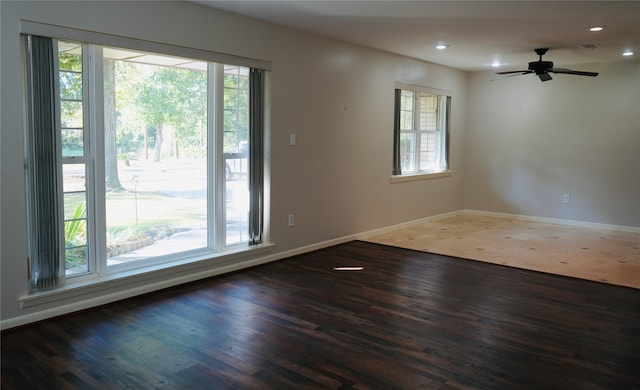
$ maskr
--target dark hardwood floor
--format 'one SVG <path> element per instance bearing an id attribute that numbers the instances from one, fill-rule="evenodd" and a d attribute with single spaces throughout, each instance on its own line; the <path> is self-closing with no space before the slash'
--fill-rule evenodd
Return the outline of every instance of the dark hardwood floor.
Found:
<path id="1" fill-rule="evenodd" d="M 640 389 L 640 290 L 356 241 L 270 264 L 185 285 L 2 333 L 2 389 L 111 388 L 225 389 L 312 388 L 446 389 L 461 388 L 498 389 Z M 338 266 L 363 266 L 362 271 L 335 271 Z"/>

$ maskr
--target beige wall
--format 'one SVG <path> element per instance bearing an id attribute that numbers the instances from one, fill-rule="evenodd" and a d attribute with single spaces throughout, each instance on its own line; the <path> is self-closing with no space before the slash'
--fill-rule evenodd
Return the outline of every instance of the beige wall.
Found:
<path id="1" fill-rule="evenodd" d="M 534 76 L 518 76 L 491 82 L 494 75 L 483 72 L 470 76 L 467 139 L 465 153 L 466 171 L 465 192 L 465 208 L 472 209 L 636 227 L 640 227 L 640 60 L 628 60 L 615 63 L 573 66 L 569 68 L 601 72 L 596 78 L 567 75 L 555 75 L 553 80 L 544 83 Z M 570 204 L 562 203 L 562 194 L 570 194 Z"/>
<path id="2" fill-rule="evenodd" d="M 463 208 L 464 132 L 466 117 L 467 73 L 456 70 L 343 43 L 216 11 L 191 3 L 153 2 L 15 2 L 1 1 L 1 48 L 2 119 L 1 145 L 1 276 L 2 288 L 1 319 L 13 323 L 37 319 L 105 302 L 102 298 L 117 289 L 107 286 L 104 290 L 25 309 L 20 309 L 20 297 L 26 295 L 26 237 L 23 159 L 23 133 L 20 78 L 19 20 L 23 19 L 243 56 L 272 62 L 271 159 L 271 240 L 275 245 L 268 255 L 273 256 L 326 241 Z M 393 91 L 396 81 L 452 91 L 453 98 L 452 119 L 452 176 L 428 181 L 389 184 L 392 160 Z M 162 284 L 163 280 L 134 278 L 130 284 L 118 287 L 119 296 L 138 293 Z M 287 215 L 295 212 L 296 227 L 287 228 Z M 297 147 L 289 146 L 289 133 L 297 133 Z M 188 280 L 197 270 L 184 271 L 178 276 Z"/>

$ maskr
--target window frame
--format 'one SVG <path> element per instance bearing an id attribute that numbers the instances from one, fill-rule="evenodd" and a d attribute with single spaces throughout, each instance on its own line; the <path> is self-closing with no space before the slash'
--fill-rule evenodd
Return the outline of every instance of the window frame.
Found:
<path id="1" fill-rule="evenodd" d="M 175 265 L 212 259 L 269 245 L 269 225 L 265 222 L 260 245 L 251 245 L 247 242 L 225 245 L 224 230 L 219 228 L 226 218 L 224 204 L 225 190 L 224 180 L 225 164 L 222 137 L 224 103 L 222 98 L 224 91 L 224 66 L 229 65 L 270 70 L 270 63 L 253 59 L 135 39 L 25 21 L 21 21 L 21 34 L 53 37 L 54 41 L 71 41 L 80 43 L 83 48 L 82 62 L 83 66 L 83 97 L 84 154 L 80 157 L 62 156 L 62 146 L 58 150 L 60 171 L 65 164 L 76 163 L 84 165 L 87 190 L 87 220 L 93 217 L 92 228 L 87 227 L 88 264 L 89 272 L 75 275 L 66 275 L 58 286 L 63 288 L 65 284 L 84 284 L 94 279 L 125 277 L 132 272 L 137 274 L 171 267 Z M 130 266 L 107 266 L 106 254 L 100 255 L 97 250 L 106 246 L 104 234 L 105 220 L 105 207 L 96 207 L 105 196 L 105 183 L 101 180 L 96 180 L 99 171 L 104 173 L 104 140 L 100 138 L 97 130 L 104 119 L 103 88 L 95 88 L 102 83 L 102 47 L 116 47 L 167 55 L 191 58 L 207 62 L 208 84 L 207 124 L 208 142 L 207 165 L 212 168 L 207 169 L 207 198 L 209 233 L 207 247 L 152 258 L 152 262 L 145 259 Z M 265 93 L 263 104 L 267 108 L 269 96 Z M 58 139 L 60 139 L 60 116 L 58 116 Z M 61 233 L 62 249 L 64 254 L 64 235 Z M 59 107 L 61 98 L 58 91 L 56 98 Z M 58 57 L 57 43 L 53 53 Z M 54 71 L 57 75 L 59 70 L 56 62 Z M 63 175 L 59 172 L 58 180 L 62 182 Z M 64 269 L 65 255 L 60 260 Z M 59 220 L 64 221 L 66 216 L 62 213 Z M 64 190 L 60 184 L 60 192 L 64 195 Z M 268 131 L 266 123 L 262 131 Z M 265 180 L 263 187 L 269 188 Z"/>
<path id="2" fill-rule="evenodd" d="M 394 151 L 393 166 L 390 182 L 395 183 L 438 178 L 450 176 L 452 172 L 450 168 L 451 106 L 452 95 L 451 91 L 409 84 L 395 83 L 394 111 L 394 140 L 393 147 Z M 433 133 L 441 139 L 437 141 L 437 152 L 441 161 L 441 169 L 420 169 L 420 160 L 419 149 L 420 145 L 419 136 L 424 133 Z M 416 115 L 420 95 L 429 95 L 438 97 L 438 115 L 436 119 L 437 125 L 437 130 L 420 130 L 420 115 Z M 413 164 L 416 169 L 409 171 L 402 171 L 402 164 L 401 147 L 402 134 L 413 134 L 415 140 L 413 148 Z M 402 129 L 402 114 L 403 110 L 402 103 L 402 93 L 407 91 L 414 94 L 412 106 L 412 130 Z"/>

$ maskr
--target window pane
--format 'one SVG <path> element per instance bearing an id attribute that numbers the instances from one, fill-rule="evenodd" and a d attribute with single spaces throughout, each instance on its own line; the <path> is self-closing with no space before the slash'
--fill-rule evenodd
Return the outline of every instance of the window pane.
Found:
<path id="1" fill-rule="evenodd" d="M 402 133 L 401 136 L 400 154 L 401 156 L 401 168 L 403 172 L 411 172 L 415 171 L 415 137 L 413 133 Z"/>
<path id="2" fill-rule="evenodd" d="M 85 164 L 63 164 L 63 189 L 64 193 L 77 192 L 86 192 L 86 168 Z"/>
<path id="3" fill-rule="evenodd" d="M 249 202 L 248 179 L 248 154 L 249 150 L 248 137 L 249 115 L 249 69 L 244 67 L 232 66 L 225 65 L 224 72 L 224 151 L 226 175 L 225 204 L 225 227 L 226 233 L 225 244 L 230 245 L 248 241 L 248 224 Z"/>
<path id="4" fill-rule="evenodd" d="M 84 132 L 83 129 L 74 129 L 64 128 L 61 130 L 62 156 L 65 157 L 75 157 L 84 156 L 83 137 Z"/>
<path id="5" fill-rule="evenodd" d="M 437 128 L 437 119 L 438 113 L 437 108 L 438 96 L 424 94 L 420 94 L 419 98 L 420 106 L 420 119 L 419 130 L 427 131 L 425 130 L 435 131 Z"/>
<path id="6" fill-rule="evenodd" d="M 401 130 L 413 130 L 414 126 L 413 121 L 414 115 L 413 111 L 414 93 L 409 91 L 402 91 L 401 93 L 400 126 Z"/>
<path id="7" fill-rule="evenodd" d="M 65 245 L 65 264 L 66 276 L 89 272 L 87 252 L 88 243 L 87 218 L 86 168 L 85 164 L 63 164 L 64 225 Z"/>
<path id="8" fill-rule="evenodd" d="M 83 112 L 82 110 L 83 106 L 82 101 L 77 101 L 61 100 L 61 128 L 83 128 Z"/>
<path id="9" fill-rule="evenodd" d="M 64 193 L 64 216 L 65 220 L 72 219 L 77 212 L 79 207 L 83 207 L 86 203 L 86 193 L 82 192 L 75 193 Z"/>
<path id="10" fill-rule="evenodd" d="M 59 73 L 60 77 L 60 93 L 61 99 L 66 100 L 82 100 L 82 73 L 74 72 L 62 71 Z"/>
<path id="11" fill-rule="evenodd" d="M 82 44 L 75 42 L 58 41 L 59 63 L 59 69 L 62 71 L 67 71 L 82 72 Z"/>
<path id="12" fill-rule="evenodd" d="M 207 97 L 207 73 L 198 69 L 206 69 L 206 65 L 189 59 L 139 53 L 111 48 L 104 52 L 105 145 L 107 265 L 173 254 L 207 247 L 207 121 L 206 117 Z M 162 65 L 181 63 L 181 68 Z"/>
<path id="13" fill-rule="evenodd" d="M 401 108 L 404 110 L 412 111 L 413 109 L 414 96 L 414 92 L 410 91 L 401 91 Z"/>
<path id="14" fill-rule="evenodd" d="M 66 265 L 65 274 L 67 277 L 90 272 L 89 271 L 88 260 L 88 246 L 84 245 L 73 247 L 66 247 L 65 252 Z M 65 223 L 65 230 L 67 226 Z"/>
<path id="15" fill-rule="evenodd" d="M 248 108 L 249 93 L 248 86 L 248 68 L 233 66 L 225 66 L 224 77 L 224 148 L 224 153 L 238 153 L 243 145 L 246 146 L 248 139 L 249 113 Z"/>
<path id="16" fill-rule="evenodd" d="M 419 154 L 420 170 L 434 170 L 438 168 L 436 163 L 437 149 L 437 138 L 436 133 L 431 132 L 429 133 L 422 133 L 420 136 L 420 149 Z"/>

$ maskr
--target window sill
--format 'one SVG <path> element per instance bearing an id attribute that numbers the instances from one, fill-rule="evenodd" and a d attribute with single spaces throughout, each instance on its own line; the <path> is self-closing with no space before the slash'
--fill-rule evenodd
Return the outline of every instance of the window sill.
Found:
<path id="1" fill-rule="evenodd" d="M 393 175 L 389 178 L 390 183 L 398 183 L 418 181 L 434 179 L 445 177 L 451 177 L 452 173 L 451 169 L 446 171 L 430 173 L 424 173 L 401 175 Z"/>
<path id="2" fill-rule="evenodd" d="M 218 255 L 181 260 L 161 266 L 152 266 L 93 278 L 77 282 L 69 282 L 59 287 L 20 298 L 21 308 L 27 308 L 67 300 L 82 296 L 109 294 L 119 295 L 118 290 L 123 293 L 124 298 L 129 294 L 136 295 L 220 274 L 253 265 L 254 260 L 261 255 L 268 253 L 273 249 L 273 244 L 264 244 L 254 248 L 233 252 L 222 253 Z"/>

